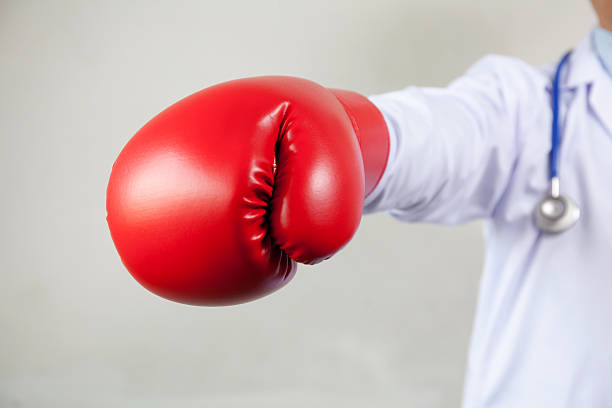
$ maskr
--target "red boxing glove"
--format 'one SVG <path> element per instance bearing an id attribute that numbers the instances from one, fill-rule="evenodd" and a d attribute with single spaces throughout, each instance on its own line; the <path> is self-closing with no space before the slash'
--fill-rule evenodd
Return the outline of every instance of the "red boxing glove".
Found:
<path id="1" fill-rule="evenodd" d="M 241 303 L 261 297 L 284 286 L 295 274 L 296 262 L 315 263 L 331 256 L 349 241 L 359 225 L 365 195 L 372 191 L 384 171 L 389 149 L 388 132 L 382 115 L 367 98 L 352 92 L 327 89 L 307 80 L 289 77 L 261 77 L 231 81 L 207 88 L 180 101 L 153 118 L 127 143 L 114 164 L 107 191 L 107 218 L 112 238 L 126 268 L 147 289 L 167 299 L 195 305 L 223 305 Z"/>

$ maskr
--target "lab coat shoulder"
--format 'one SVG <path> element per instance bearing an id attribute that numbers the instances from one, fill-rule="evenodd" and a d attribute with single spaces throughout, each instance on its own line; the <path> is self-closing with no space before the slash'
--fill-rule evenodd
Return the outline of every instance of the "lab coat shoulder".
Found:
<path id="1" fill-rule="evenodd" d="M 499 93 L 499 103 L 502 108 L 500 112 L 512 125 L 512 133 L 516 146 L 516 160 L 521 160 L 528 156 L 539 155 L 542 148 L 549 149 L 549 138 L 545 137 L 532 138 L 534 128 L 541 128 L 543 123 L 548 128 L 551 120 L 550 100 L 551 83 L 555 67 L 551 65 L 543 66 L 534 66 L 518 58 L 494 54 L 489 54 L 482 58 L 469 68 L 465 75 L 450 83 L 450 87 L 456 86 L 461 87 L 470 82 L 470 78 L 485 84 Z"/>
<path id="2" fill-rule="evenodd" d="M 523 129 L 538 118 L 535 106 L 544 102 L 546 84 L 549 80 L 547 71 L 536 68 L 516 58 L 488 54 L 470 67 L 466 73 L 443 88 L 408 87 L 402 90 L 370 97 L 383 114 L 390 132 L 391 150 L 386 170 L 377 188 L 366 200 L 365 212 L 386 211 L 403 221 L 454 224 L 490 217 L 493 213 L 511 179 L 515 165 L 524 148 Z"/>
<path id="3" fill-rule="evenodd" d="M 516 134 L 519 139 L 525 134 L 521 131 L 523 126 L 531 126 L 534 120 L 540 120 L 539 116 L 542 106 L 548 108 L 550 104 L 550 95 L 549 90 L 555 66 L 534 66 L 518 58 L 493 54 L 485 56 L 469 68 L 464 76 L 455 81 L 451 82 L 451 86 L 465 79 L 472 78 L 478 79 L 497 90 L 508 115 L 514 115 L 517 122 Z"/>

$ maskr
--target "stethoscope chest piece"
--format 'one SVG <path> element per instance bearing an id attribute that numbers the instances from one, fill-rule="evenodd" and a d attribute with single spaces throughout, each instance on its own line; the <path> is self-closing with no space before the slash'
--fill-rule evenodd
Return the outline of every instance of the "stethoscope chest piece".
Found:
<path id="1" fill-rule="evenodd" d="M 573 200 L 566 196 L 560 194 L 560 180 L 558 176 L 558 163 L 559 151 L 561 140 L 561 131 L 559 121 L 560 77 L 562 69 L 569 58 L 570 54 L 568 51 L 563 57 L 557 66 L 553 82 L 552 91 L 552 133 L 551 148 L 549 156 L 549 167 L 550 193 L 541 200 L 536 207 L 534 213 L 534 220 L 536 225 L 541 231 L 554 234 L 563 232 L 569 229 L 577 222 L 580 217 L 581 212 L 579 207 Z"/>
<path id="2" fill-rule="evenodd" d="M 572 227 L 577 222 L 580 217 L 580 209 L 574 201 L 568 197 L 560 195 L 555 197 L 550 195 L 543 198 L 539 203 L 534 214 L 535 223 L 541 231 L 549 233 L 560 233 L 565 231 Z"/>

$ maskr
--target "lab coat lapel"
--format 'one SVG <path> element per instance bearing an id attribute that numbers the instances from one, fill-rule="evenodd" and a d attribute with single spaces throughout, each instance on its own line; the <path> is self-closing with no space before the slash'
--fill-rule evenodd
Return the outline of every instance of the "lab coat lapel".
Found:
<path id="1" fill-rule="evenodd" d="M 607 72 L 603 72 L 601 78 L 596 79 L 592 86 L 590 94 L 590 101 L 592 109 L 601 121 L 606 127 L 609 133 L 612 133 L 612 77 Z"/>
<path id="2" fill-rule="evenodd" d="M 589 87 L 589 102 L 591 110 L 607 129 L 612 134 L 612 77 L 604 68 L 597 55 L 593 45 L 592 32 L 575 50 L 572 54 L 570 61 L 569 70 L 564 86 L 572 88 L 585 85 Z"/>

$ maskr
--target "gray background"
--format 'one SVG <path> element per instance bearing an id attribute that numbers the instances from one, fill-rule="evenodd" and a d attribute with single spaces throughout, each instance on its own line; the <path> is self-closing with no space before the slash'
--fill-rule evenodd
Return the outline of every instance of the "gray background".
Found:
<path id="1" fill-rule="evenodd" d="M 266 299 L 233 308 L 197 308 L 171 303 L 145 292 L 124 269 L 112 245 L 105 221 L 105 189 L 112 162 L 130 136 L 151 117 L 176 100 L 206 86 L 232 78 L 264 74 L 287 74 L 310 78 L 329 86 L 351 89 L 367 94 L 397 89 L 410 84 L 442 86 L 487 52 L 518 56 L 534 64 L 550 63 L 582 38 L 595 21 L 587 0 L 441 1 L 217 0 L 196 2 L 0 2 L 0 163 L 2 231 L 0 238 L 0 407 L 299 407 L 378 406 L 451 407 L 459 404 L 484 246 L 478 222 L 457 228 L 402 224 L 383 214 L 366 217 L 352 243 L 333 259 L 315 267 L 302 267 L 291 285 Z"/>

